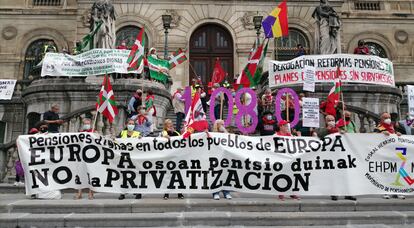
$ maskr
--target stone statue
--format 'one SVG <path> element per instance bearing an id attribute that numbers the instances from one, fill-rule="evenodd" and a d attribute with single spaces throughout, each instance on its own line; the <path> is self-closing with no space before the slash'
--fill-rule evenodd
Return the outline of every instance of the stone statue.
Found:
<path id="1" fill-rule="evenodd" d="M 96 33 L 93 43 L 93 48 L 101 48 L 114 49 L 115 47 L 116 36 L 115 33 L 115 11 L 113 6 L 110 0 L 97 0 L 93 5 L 91 11 L 91 24 L 90 22 L 91 31 L 95 31 L 95 29 L 99 24 L 102 20 L 102 24 Z"/>
<path id="2" fill-rule="evenodd" d="M 339 17 L 333 8 L 329 5 L 328 0 L 320 0 L 320 6 L 316 7 L 312 15 L 312 17 L 316 19 L 315 40 L 315 54 L 328 54 L 341 53 L 340 36 L 339 31 L 341 24 L 340 18 Z"/>

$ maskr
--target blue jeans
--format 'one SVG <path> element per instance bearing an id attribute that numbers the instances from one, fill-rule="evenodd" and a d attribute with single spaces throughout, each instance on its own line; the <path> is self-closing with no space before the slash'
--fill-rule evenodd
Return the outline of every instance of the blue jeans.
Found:
<path id="1" fill-rule="evenodd" d="M 220 103 L 219 105 L 215 105 L 214 110 L 215 119 L 217 120 L 220 119 Z"/>
<path id="2" fill-rule="evenodd" d="M 230 194 L 230 192 L 226 190 L 222 190 L 221 193 L 222 192 L 224 197 L 229 194 Z M 215 192 L 214 194 L 213 192 L 213 197 L 215 194 L 219 194 L 220 192 Z"/>
<path id="3" fill-rule="evenodd" d="M 176 113 L 176 131 L 181 132 L 181 127 L 182 123 L 185 118 L 185 114 L 181 112 L 177 112 L 179 113 Z"/>

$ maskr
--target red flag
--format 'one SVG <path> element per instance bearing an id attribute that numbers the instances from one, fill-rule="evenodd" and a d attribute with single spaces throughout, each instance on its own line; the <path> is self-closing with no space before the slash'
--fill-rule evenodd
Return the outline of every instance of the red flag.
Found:
<path id="1" fill-rule="evenodd" d="M 211 82 L 214 84 L 215 83 L 220 83 L 224 80 L 226 73 L 222 67 L 221 66 L 219 58 L 217 58 L 216 61 L 215 66 L 214 68 Z"/>
<path id="2" fill-rule="evenodd" d="M 96 105 L 96 110 L 101 113 L 102 113 L 102 115 L 108 119 L 111 124 L 118 113 L 118 111 L 114 95 L 110 81 L 109 76 L 105 75 L 100 92 L 98 96 L 97 102 Z"/>

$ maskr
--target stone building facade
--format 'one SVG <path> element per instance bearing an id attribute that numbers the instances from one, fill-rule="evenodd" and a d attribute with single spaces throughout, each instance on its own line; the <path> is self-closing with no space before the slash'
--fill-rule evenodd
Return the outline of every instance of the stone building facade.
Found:
<path id="1" fill-rule="evenodd" d="M 12 101 L 0 101 L 0 132 L 2 136 L 0 143 L 10 143 L 20 134 L 26 132 L 29 126 L 53 103 L 61 104 L 62 115 L 69 120 L 64 130 L 76 130 L 80 122 L 76 118 L 84 116 L 93 110 L 95 95 L 99 89 L 100 80 L 70 79 L 47 79 L 37 80 L 32 68 L 40 61 L 43 45 L 51 40 L 56 46 L 58 51 L 71 50 L 76 42 L 89 32 L 90 9 L 95 0 L 0 0 L 0 79 L 19 79 Z M 172 15 L 171 27 L 168 31 L 168 53 L 181 48 L 186 50 L 189 60 L 169 72 L 173 81 L 171 90 L 188 85 L 195 74 L 200 75 L 204 82 L 209 81 L 216 57 L 220 57 L 223 66 L 229 74 L 228 79 L 241 72 L 256 38 L 256 31 L 253 22 L 253 16 L 265 16 L 278 5 L 275 0 L 239 1 L 197 0 L 113 0 L 116 16 L 117 44 L 123 40 L 132 43 L 139 28 L 146 27 L 147 47 L 155 47 L 160 55 L 164 54 L 165 31 L 163 27 L 162 15 Z M 373 53 L 390 59 L 394 64 L 394 70 L 398 88 L 386 88 L 364 85 L 344 87 L 351 95 L 344 97 L 360 118 L 361 126 L 370 125 L 370 118 L 374 118 L 376 113 L 383 111 L 402 113 L 406 110 L 402 87 L 414 81 L 414 2 L 409 0 L 329 0 L 342 19 L 341 48 L 343 53 L 352 53 L 359 39 L 365 40 Z M 289 37 L 269 43 L 267 59 L 291 59 L 297 43 L 301 43 L 311 55 L 314 51 L 314 41 L 315 21 L 311 16 L 314 9 L 319 4 L 319 0 L 288 0 Z M 124 91 L 119 94 L 121 105 L 125 105 L 128 96 L 137 88 L 145 87 L 154 89 L 157 97 L 160 119 L 167 114 L 169 102 L 169 88 L 139 80 L 127 81 L 117 80 L 114 87 Z M 318 96 L 324 96 L 330 88 L 321 84 L 317 89 Z M 0 157 L 0 163 L 11 162 L 9 155 L 3 153 Z M 104 129 L 107 123 L 101 122 L 102 131 L 107 133 L 115 129 Z M 259 37 L 263 37 L 262 30 Z"/>

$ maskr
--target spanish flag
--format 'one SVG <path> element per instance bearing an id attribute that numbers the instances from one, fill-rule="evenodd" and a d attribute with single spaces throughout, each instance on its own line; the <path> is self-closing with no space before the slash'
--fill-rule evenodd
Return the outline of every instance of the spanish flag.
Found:
<path id="1" fill-rule="evenodd" d="M 283 1 L 283 2 L 278 5 L 278 7 L 273 10 L 268 17 L 265 18 L 262 23 L 266 38 L 275 38 L 284 36 L 288 36 L 288 24 L 287 11 L 287 7 L 286 0 Z"/>

